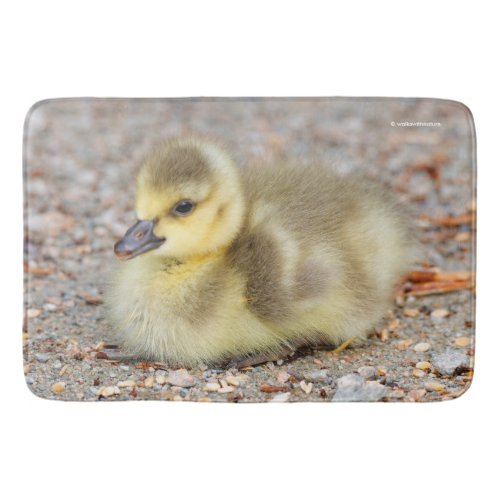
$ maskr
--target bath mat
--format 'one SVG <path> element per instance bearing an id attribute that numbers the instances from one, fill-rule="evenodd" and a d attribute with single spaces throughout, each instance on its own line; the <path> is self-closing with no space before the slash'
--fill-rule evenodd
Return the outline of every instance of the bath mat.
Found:
<path id="1" fill-rule="evenodd" d="M 475 322 L 475 135 L 472 115 L 466 106 L 456 101 L 421 98 L 331 98 L 238 98 L 132 99 L 86 98 L 56 99 L 38 102 L 28 111 L 24 133 L 24 173 L 25 229 L 24 264 L 25 316 L 23 326 L 24 370 L 28 389 L 41 398 L 76 401 L 152 400 L 214 402 L 415 402 L 442 401 L 460 397 L 472 383 Z"/>

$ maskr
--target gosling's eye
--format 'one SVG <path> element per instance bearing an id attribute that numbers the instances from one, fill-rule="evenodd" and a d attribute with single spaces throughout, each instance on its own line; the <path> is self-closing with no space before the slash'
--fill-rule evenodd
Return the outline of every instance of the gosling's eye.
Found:
<path id="1" fill-rule="evenodd" d="M 189 215 L 193 210 L 195 205 L 194 204 L 194 203 L 188 200 L 183 200 L 179 202 L 173 207 L 172 212 L 174 215 L 183 216 Z"/>

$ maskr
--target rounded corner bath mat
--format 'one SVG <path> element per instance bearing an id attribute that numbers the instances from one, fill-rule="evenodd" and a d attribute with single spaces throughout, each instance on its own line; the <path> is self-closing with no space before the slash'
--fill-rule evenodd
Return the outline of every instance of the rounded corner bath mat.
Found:
<path id="1" fill-rule="evenodd" d="M 80 98 L 47 100 L 35 104 L 28 113 L 24 130 L 25 270 L 24 372 L 29 390 L 43 398 L 76 401 L 143 400 L 236 402 L 439 401 L 457 398 L 469 388 L 473 374 L 475 315 L 475 131 L 469 108 L 451 100 L 416 98 L 332 98 L 236 98 L 136 99 Z"/>

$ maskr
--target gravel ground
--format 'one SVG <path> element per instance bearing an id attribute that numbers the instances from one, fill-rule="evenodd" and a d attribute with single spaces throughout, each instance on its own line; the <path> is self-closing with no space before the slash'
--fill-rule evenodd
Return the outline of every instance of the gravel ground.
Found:
<path id="1" fill-rule="evenodd" d="M 152 145 L 163 138 L 193 132 L 207 133 L 224 141 L 242 164 L 262 157 L 303 159 L 317 158 L 345 172 L 357 171 L 388 184 L 412 210 L 424 251 L 414 270 L 453 272 L 474 271 L 474 132 L 466 109 L 457 103 L 436 100 L 339 98 L 335 99 L 220 99 L 166 100 L 82 99 L 47 101 L 36 106 L 29 116 L 25 132 L 25 276 L 24 369 L 29 390 L 40 397 L 64 400 L 131 400 L 148 399 L 247 402 L 286 401 L 434 401 L 457 398 L 471 383 L 474 348 L 474 292 L 467 288 L 450 293 L 415 296 L 409 283 L 403 286 L 386 318 L 365 343 L 336 352 L 319 350 L 299 353 L 293 358 L 238 371 L 201 368 L 187 371 L 139 360 L 116 359 L 110 327 L 105 317 L 104 293 L 107 276 L 115 261 L 112 246 L 134 219 L 134 181 L 139 163 Z M 404 122 L 440 122 L 440 126 L 397 126 Z"/>

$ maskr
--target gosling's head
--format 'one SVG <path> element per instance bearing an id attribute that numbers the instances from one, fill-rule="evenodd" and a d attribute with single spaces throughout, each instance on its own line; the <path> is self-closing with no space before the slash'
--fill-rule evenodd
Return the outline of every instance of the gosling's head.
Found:
<path id="1" fill-rule="evenodd" d="M 136 213 L 138 220 L 115 245 L 115 253 L 122 261 L 145 253 L 166 258 L 182 258 L 207 254 L 228 246 L 241 228 L 244 210 L 244 203 L 238 170 L 229 156 L 220 146 L 204 140 L 189 138 L 168 141 L 153 151 L 143 164 L 137 180 Z"/>

